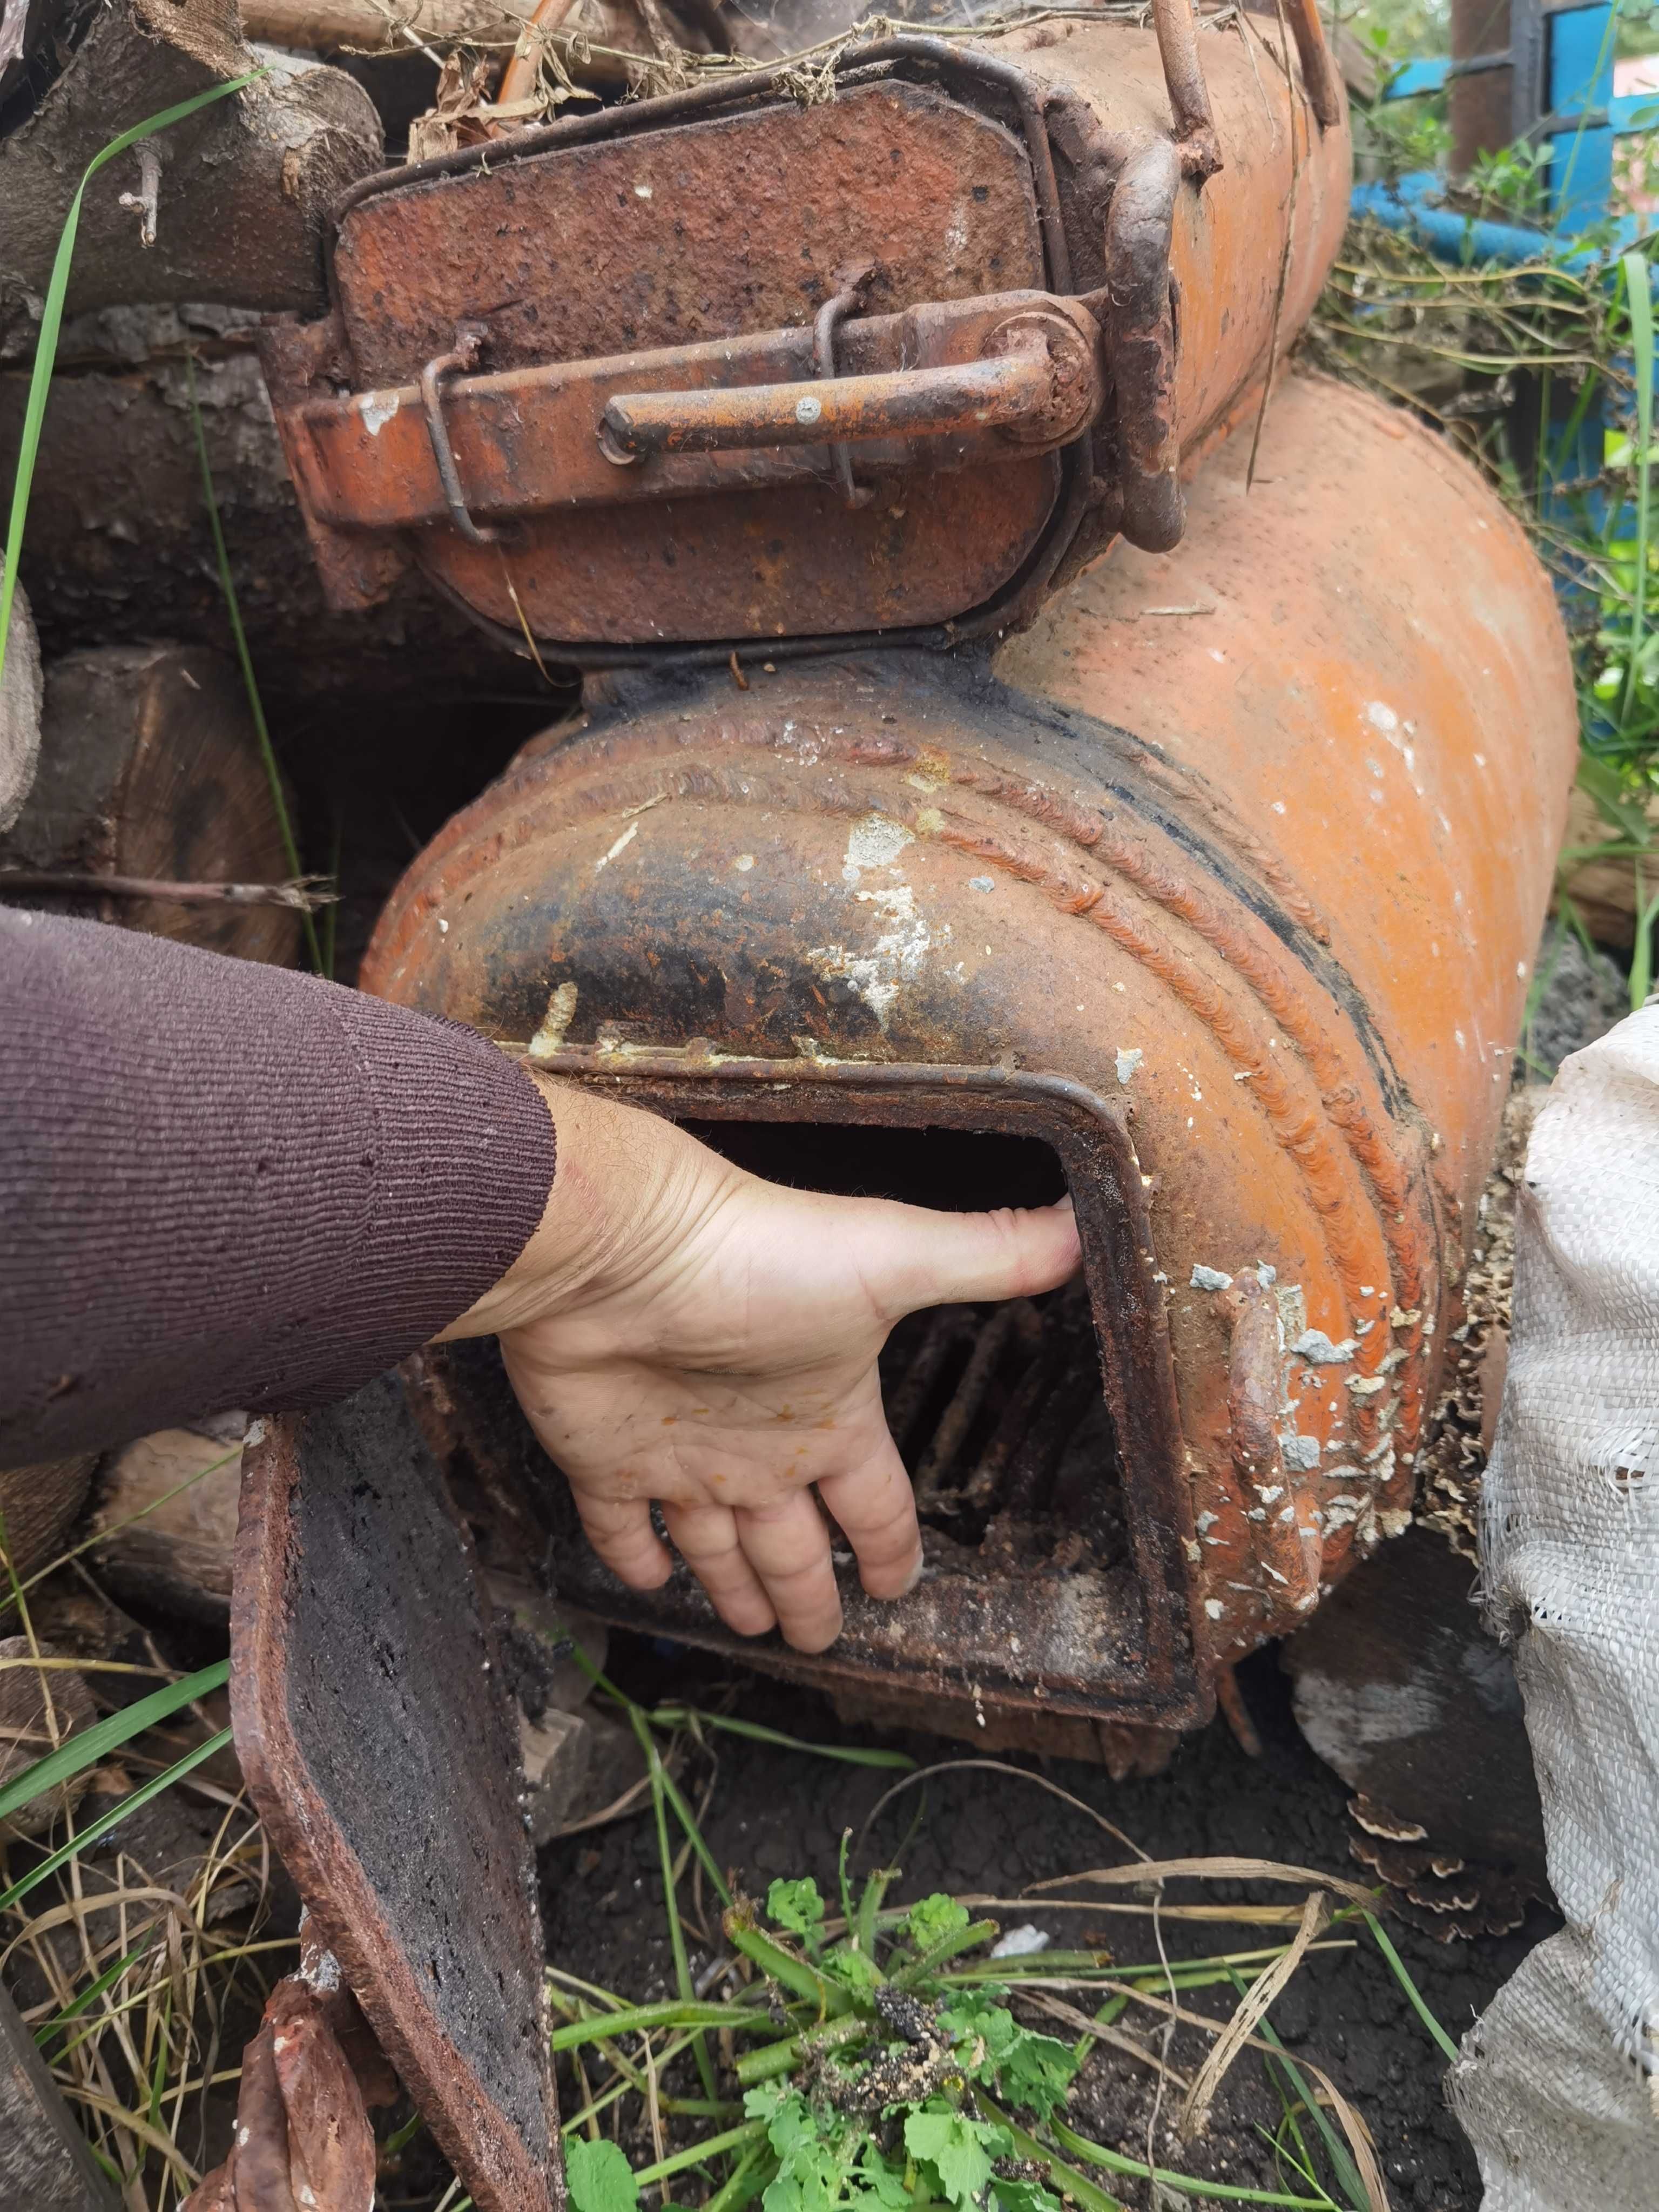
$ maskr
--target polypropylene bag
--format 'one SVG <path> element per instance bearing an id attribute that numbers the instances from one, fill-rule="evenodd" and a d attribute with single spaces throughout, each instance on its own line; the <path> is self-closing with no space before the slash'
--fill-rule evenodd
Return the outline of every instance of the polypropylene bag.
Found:
<path id="1" fill-rule="evenodd" d="M 1483 2212 L 1653 2212 L 1659 2204 L 1659 1007 L 1647 1008 L 1566 1062 L 1534 1127 L 1517 1209 L 1515 1304 L 1505 1397 L 1483 1495 L 1483 1586 L 1489 1625 L 1513 1647 L 1544 1808 L 1551 1881 L 1568 1925 L 1534 1950 L 1467 2036 L 1450 2083 L 1453 2102 L 1477 2152 L 1486 2187 Z"/>

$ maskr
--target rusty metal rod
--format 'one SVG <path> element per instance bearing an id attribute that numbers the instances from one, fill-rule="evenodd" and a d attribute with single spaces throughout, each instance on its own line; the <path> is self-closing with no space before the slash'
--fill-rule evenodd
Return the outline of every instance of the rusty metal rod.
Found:
<path id="1" fill-rule="evenodd" d="M 990 428 L 1009 428 L 1030 419 L 1054 403 L 1055 379 L 1045 350 L 1033 345 L 988 361 L 868 376 L 699 392 L 617 394 L 607 403 L 602 418 L 601 445 L 620 465 L 666 453 L 962 434 Z"/>
<path id="2" fill-rule="evenodd" d="M 1176 145 L 1183 173 L 1202 182 L 1222 167 L 1223 161 L 1197 46 L 1197 27 L 1193 0 L 1153 0 L 1152 17 L 1176 131 Z"/>
<path id="3" fill-rule="evenodd" d="M 1304 82 L 1314 114 L 1322 128 L 1333 128 L 1341 121 L 1343 97 L 1340 73 L 1336 69 L 1316 0 L 1285 0 L 1285 7 L 1297 52 Z"/>
<path id="4" fill-rule="evenodd" d="M 940 1419 L 930 1445 L 917 1468 L 914 1486 L 919 1511 L 936 1503 L 945 1477 L 963 1445 L 970 1425 L 989 1389 L 1001 1354 L 1018 1321 L 1015 1307 L 1012 1304 L 999 1308 L 986 1324 L 951 1401 Z"/>

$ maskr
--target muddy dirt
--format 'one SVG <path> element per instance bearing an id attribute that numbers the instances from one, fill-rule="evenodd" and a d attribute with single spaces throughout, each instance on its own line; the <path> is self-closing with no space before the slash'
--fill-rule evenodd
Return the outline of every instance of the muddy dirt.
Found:
<path id="1" fill-rule="evenodd" d="M 1050 1760 L 1041 1771 L 1115 1823 L 1153 1856 L 1221 1853 L 1285 1859 L 1352 1876 L 1343 1786 L 1304 1746 L 1291 1717 L 1286 1685 L 1271 1653 L 1240 1670 L 1245 1697 L 1264 1741 L 1260 1759 L 1246 1758 L 1220 1722 L 1182 1746 L 1165 1776 L 1114 1784 L 1101 1769 Z M 1473 2212 L 1480 2197 L 1474 2159 L 1443 2099 L 1441 2059 L 1381 1957 L 1367 1944 L 1311 1958 L 1270 2014 L 1290 2051 L 1318 2061 L 1358 2106 L 1372 2132 L 1395 2203 L 1438 2212 Z M 937 1889 L 1007 1897 L 1050 1877 L 1121 1861 L 1127 1855 L 1085 1816 L 1015 1777 L 981 1770 L 942 1774 L 922 1791 L 908 1791 L 883 1814 L 866 1843 L 861 1868 L 899 1860 L 906 1898 Z M 842 1831 L 859 1828 L 894 1776 L 726 1738 L 706 1829 L 714 1856 L 758 1896 L 774 1877 L 811 1873 L 831 1893 Z M 673 1972 L 661 1910 L 655 1833 L 647 1815 L 549 1847 L 541 1862 L 549 1954 L 568 1971 L 640 2001 L 673 1994 Z M 1173 2139 L 1169 2098 L 1158 2122 L 1157 2163 L 1225 2182 L 1305 2193 L 1293 2174 L 1277 2171 L 1267 2142 L 1283 2112 L 1257 2059 L 1246 2053 L 1224 2084 L 1206 2135 L 1192 2146 Z M 1445 1947 L 1401 1927 L 1395 1938 L 1432 2010 L 1458 2036 L 1553 1919 L 1536 1907 L 1515 1935 Z M 1092 2058 L 1075 2089 L 1072 2123 L 1094 2139 L 1144 2158 L 1155 2095 L 1152 2074 L 1109 2050 Z M 735 1711 L 820 1742 L 878 1741 L 902 1746 L 924 1762 L 973 1755 L 970 1748 L 922 1736 L 881 1737 L 839 1724 L 822 1700 L 746 1677 L 738 1688 Z M 1103 1943 L 1125 1964 L 1158 1957 L 1150 1917 L 1097 1912 L 1058 1914 L 1036 1901 L 1003 1923 L 1030 1922 L 1060 1942 Z M 711 1695 L 716 1678 L 690 1656 L 624 1638 L 613 1652 L 612 1668 L 635 1695 Z M 1168 1956 L 1194 1957 L 1261 1942 L 1261 1932 L 1164 1921 Z M 1171 1886 L 1170 1899 L 1284 1901 L 1297 1893 L 1250 1885 Z M 1170 2063 L 1190 2073 L 1208 2039 L 1180 2028 L 1170 2042 Z M 1233 1993 L 1209 1990 L 1185 2002 L 1224 2018 Z M 1140 2185 L 1127 2179 L 1111 2184 L 1125 2206 L 1149 2207 Z M 653 2155 L 643 2120 L 629 2151 L 639 2164 Z M 1135 2025 L 1161 2041 L 1157 2017 L 1145 2012 Z M 1180 2212 L 1167 2191 L 1152 2212 Z"/>

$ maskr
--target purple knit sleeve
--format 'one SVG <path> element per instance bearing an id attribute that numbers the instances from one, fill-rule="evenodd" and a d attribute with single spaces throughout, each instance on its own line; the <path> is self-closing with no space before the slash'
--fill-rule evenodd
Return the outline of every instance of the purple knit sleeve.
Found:
<path id="1" fill-rule="evenodd" d="M 0 1466 L 92 1450 L 230 1407 L 278 1411 L 344 1395 L 458 1317 L 507 1270 L 539 1222 L 554 1176 L 555 1131 L 542 1097 L 520 1067 L 478 1035 L 323 981 L 98 924 L 0 909 Z"/>

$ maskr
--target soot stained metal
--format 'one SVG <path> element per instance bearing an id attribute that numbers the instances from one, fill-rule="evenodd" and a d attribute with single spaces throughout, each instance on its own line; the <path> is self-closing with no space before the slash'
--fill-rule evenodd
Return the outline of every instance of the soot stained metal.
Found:
<path id="1" fill-rule="evenodd" d="M 1511 822 L 1501 794 L 1519 786 L 1564 804 L 1575 727 L 1559 623 L 1532 557 L 1474 476 L 1402 422 L 1331 385 L 1267 385 L 1310 308 L 1341 233 L 1350 164 L 1345 111 L 1311 4 L 1268 19 L 1161 0 L 1145 27 L 1109 9 L 946 39 L 895 33 L 839 51 L 825 100 L 801 106 L 782 66 L 572 118 L 360 184 L 337 215 L 328 319 L 266 331 L 264 362 L 299 495 L 336 601 L 362 605 L 410 559 L 486 625 L 594 668 L 585 732 L 525 760 L 441 834 L 393 894 L 363 971 L 368 988 L 470 1021 L 563 1072 L 714 1127 L 738 1150 L 769 1121 L 865 1129 L 863 1160 L 820 1142 L 811 1172 L 910 1194 L 893 1132 L 975 1127 L 991 1149 L 963 1166 L 954 1203 L 993 1203 L 1016 1135 L 1058 1154 L 1085 1220 L 1101 1485 L 1113 1493 L 1111 1543 L 1067 1548 L 1069 1425 L 1039 1472 L 997 1439 L 1077 1333 L 1039 1314 L 1023 1365 L 988 1349 L 994 1319 L 957 1332 L 928 1392 L 907 1381 L 918 1482 L 942 1435 L 973 1462 L 931 1479 L 933 1581 L 894 1611 L 854 1607 L 835 1655 L 769 1662 L 871 1694 L 896 1682 L 971 1732 L 990 1703 L 1025 1729 L 1192 1725 L 1231 1658 L 1301 1621 L 1350 1559 L 1409 1516 L 1413 1462 L 1459 1273 L 1462 1215 L 1484 1174 L 1549 877 L 1554 821 Z M 695 1585 L 646 1603 L 615 1586 L 563 1527 L 561 1577 L 584 1604 L 721 1640 Z M 1075 1112 L 1092 1115 L 1092 1165 L 1079 1167 Z"/>
<path id="2" fill-rule="evenodd" d="M 269 328 L 262 354 L 297 493 L 334 604 L 367 605 L 411 562 L 488 629 L 589 675 L 585 727 L 538 739 L 414 862 L 383 914 L 360 980 L 386 997 L 471 1023 L 547 1068 L 684 1121 L 762 1172 L 950 1206 L 1076 1200 L 1085 1280 L 1046 1299 L 917 1316 L 889 1342 L 883 1391 L 924 1522 L 925 1577 L 904 1601 L 871 1605 L 842 1564 L 847 1632 L 812 1660 L 765 1641 L 743 1653 L 869 1713 L 1147 1770 L 1233 1690 L 1231 1662 L 1304 1621 L 1354 1561 L 1410 1521 L 1416 1459 L 1495 1136 L 1577 754 L 1575 698 L 1553 592 L 1504 509 L 1443 443 L 1346 388 L 1274 374 L 1316 299 L 1347 210 L 1347 121 L 1312 0 L 1263 15 L 1154 0 L 1152 24 L 1111 7 L 948 38 L 896 33 L 843 47 L 811 105 L 783 66 L 586 113 L 366 182 L 337 212 L 326 319 Z M 536 2015 L 532 1868 L 501 1746 L 486 1753 L 489 1627 L 471 1568 L 544 1556 L 567 1599 L 610 1619 L 733 1649 L 694 1582 L 631 1594 L 596 1561 L 488 1346 L 429 1354 L 410 1414 L 384 1385 L 331 1412 L 272 1423 L 244 1481 L 232 1698 L 248 1780 L 356 1995 L 483 2212 L 549 2212 L 562 2201 Z M 337 1686 L 362 1679 L 388 1710 L 367 1760 Z M 478 1871 L 452 1925 L 438 1877 L 457 1858 Z M 422 1558 L 403 1555 L 412 1468 Z"/>

